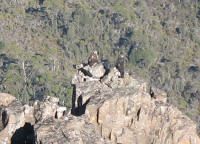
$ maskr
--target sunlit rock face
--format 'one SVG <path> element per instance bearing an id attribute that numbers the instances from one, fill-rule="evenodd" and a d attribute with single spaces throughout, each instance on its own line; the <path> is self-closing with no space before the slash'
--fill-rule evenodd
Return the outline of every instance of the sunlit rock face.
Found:
<path id="1" fill-rule="evenodd" d="M 97 131 L 99 131 L 100 135 L 105 141 L 110 143 L 135 144 L 171 144 L 175 143 L 180 144 L 192 143 L 196 144 L 200 142 L 198 137 L 196 133 L 196 127 L 194 123 L 186 116 L 181 113 L 178 109 L 168 104 L 167 103 L 167 97 L 166 93 L 156 88 L 152 88 L 154 97 L 149 92 L 149 85 L 144 81 L 136 77 L 125 74 L 124 78 L 119 78 L 119 72 L 116 68 L 112 68 L 108 74 L 103 77 L 100 81 L 92 80 L 80 81 L 75 84 L 76 90 L 76 98 L 82 96 L 83 102 L 81 103 L 85 104 L 89 100 L 85 111 L 85 115 L 89 117 L 89 122 L 95 125 Z M 77 72 L 77 74 L 81 79 L 83 76 Z M 77 107 L 77 103 L 75 101 L 75 107 Z"/>
<path id="2" fill-rule="evenodd" d="M 35 101 L 32 106 L 26 105 L 22 106 L 21 103 L 12 96 L 7 94 L 0 94 L 0 144 L 15 144 L 19 143 L 42 144 L 84 144 L 88 143 L 95 144 L 199 144 L 200 140 L 196 132 L 196 126 L 188 117 L 184 115 L 176 108 L 167 103 L 167 97 L 166 93 L 151 86 L 151 92 L 149 92 L 149 84 L 143 80 L 125 73 L 124 77 L 120 79 L 120 72 L 115 68 L 111 68 L 107 74 L 102 62 L 91 67 L 87 65 L 79 67 L 72 81 L 74 88 L 72 100 L 72 110 L 58 105 L 59 99 L 54 97 L 46 96 L 43 101 Z"/>

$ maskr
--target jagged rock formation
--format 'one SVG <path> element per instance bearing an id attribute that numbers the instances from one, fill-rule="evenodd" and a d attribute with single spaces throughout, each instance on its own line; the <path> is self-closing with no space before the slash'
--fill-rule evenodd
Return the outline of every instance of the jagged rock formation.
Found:
<path id="1" fill-rule="evenodd" d="M 175 143 L 179 144 L 192 143 L 200 143 L 199 139 L 197 135 L 195 126 L 191 120 L 187 117 L 182 114 L 179 110 L 174 107 L 167 104 L 167 100 L 166 93 L 158 89 L 154 88 L 153 89 L 155 97 L 153 99 L 149 93 L 148 86 L 145 82 L 127 74 L 125 76 L 123 79 L 119 78 L 120 74 L 116 68 L 113 68 L 110 72 L 101 82 L 97 80 L 91 82 L 89 78 L 88 81 L 84 81 L 80 73 L 75 78 L 79 76 L 78 80 L 74 78 L 74 83 L 76 86 L 76 97 L 82 95 L 84 104 L 89 98 L 90 100 L 87 107 L 85 113 L 89 118 L 91 123 L 93 123 L 99 131 L 101 137 L 105 139 L 110 141 L 110 143 L 120 143 L 131 144 L 135 143 L 144 144 L 166 144 Z"/>
<path id="2" fill-rule="evenodd" d="M 27 105 L 23 106 L 15 99 L 11 95 L 0 94 L 0 98 L 5 97 L 4 101 L 0 100 L 1 106 L 0 110 L 1 117 L 0 130 L 0 144 L 19 143 L 54 144 L 83 144 L 87 143 L 96 144 L 180 144 L 199 144 L 200 140 L 196 133 L 196 126 L 188 117 L 184 115 L 175 107 L 167 104 L 167 97 L 165 92 L 155 88 L 151 88 L 154 94 L 153 98 L 150 94 L 148 85 L 145 81 L 129 75 L 125 73 L 124 78 L 119 78 L 120 74 L 116 68 L 111 69 L 109 73 L 105 75 L 106 70 L 104 68 L 103 62 L 92 66 L 81 66 L 75 75 L 72 82 L 74 86 L 74 93 L 71 112 L 64 107 L 58 107 L 58 98 L 46 97 L 43 102 L 37 101 L 31 106 Z M 22 138 L 17 136 L 21 134 L 27 134 Z M 85 73 L 85 70 L 93 75 L 92 76 Z"/>
<path id="3" fill-rule="evenodd" d="M 26 119 L 25 114 L 27 112 L 25 108 L 26 107 L 23 107 L 19 101 L 18 101 L 12 96 L 8 94 L 1 93 L 0 96 L 1 105 L 0 109 L 1 119 L 0 123 L 1 127 L 0 136 L 0 140 L 1 144 L 5 144 L 10 143 L 12 135 L 13 135 L 16 130 L 24 125 L 27 120 L 27 122 L 31 119 Z M 28 116 L 27 114 L 26 116 Z"/>
<path id="4" fill-rule="evenodd" d="M 33 106 L 26 105 L 22 106 L 22 104 L 14 97 L 8 94 L 2 93 L 0 93 L 0 115 L 1 113 L 0 120 L 0 144 L 11 144 L 9 143 L 15 144 L 30 143 L 34 143 L 35 139 L 33 128 L 33 125 L 38 122 L 42 122 L 43 120 L 48 118 L 51 117 L 55 117 L 59 118 L 64 115 L 63 114 L 64 111 L 68 112 L 67 111 L 65 107 L 59 107 L 58 104 L 58 98 L 49 97 L 49 95 L 43 102 L 37 101 L 36 100 Z"/>

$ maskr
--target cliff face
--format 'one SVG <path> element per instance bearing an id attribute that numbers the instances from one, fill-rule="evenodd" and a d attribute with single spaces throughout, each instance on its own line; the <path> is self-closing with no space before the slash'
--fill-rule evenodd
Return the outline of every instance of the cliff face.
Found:
<path id="1" fill-rule="evenodd" d="M 184 115 L 176 108 L 166 103 L 167 98 L 165 92 L 155 88 L 151 88 L 154 93 L 149 94 L 149 87 L 147 83 L 132 76 L 125 74 L 124 78 L 118 78 L 119 74 L 118 70 L 114 68 L 106 75 L 103 74 L 107 71 L 104 68 L 103 64 L 98 64 L 91 67 L 88 66 L 79 68 L 73 79 L 74 91 L 74 95 L 72 101 L 72 111 L 64 107 L 58 107 L 58 98 L 48 97 L 41 102 L 37 101 L 31 106 L 27 105 L 23 106 L 13 97 L 7 94 L 0 94 L 1 111 L 0 144 L 21 143 L 59 144 L 67 143 L 72 144 L 84 144 L 88 143 L 99 144 L 113 144 L 117 143 L 126 144 L 199 144 L 200 140 L 196 133 L 196 126 L 188 117 Z"/>

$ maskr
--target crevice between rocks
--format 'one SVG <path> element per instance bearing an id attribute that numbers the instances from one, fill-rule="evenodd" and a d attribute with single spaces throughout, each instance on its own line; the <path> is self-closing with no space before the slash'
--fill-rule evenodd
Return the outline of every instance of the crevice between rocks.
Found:
<path id="1" fill-rule="evenodd" d="M 137 121 L 139 121 L 140 117 L 141 110 L 141 106 L 137 112 Z"/>
<path id="2" fill-rule="evenodd" d="M 1 118 L 0 116 L 1 120 L 0 123 L 1 121 L 0 126 L 0 131 L 1 131 L 7 126 L 9 119 L 9 117 L 6 111 L 5 110 L 1 110 Z"/>
<path id="3" fill-rule="evenodd" d="M 34 130 L 34 126 L 29 123 L 26 122 L 23 127 L 20 127 L 20 128 L 16 130 L 11 139 L 11 144 L 35 144 L 35 139 Z"/>

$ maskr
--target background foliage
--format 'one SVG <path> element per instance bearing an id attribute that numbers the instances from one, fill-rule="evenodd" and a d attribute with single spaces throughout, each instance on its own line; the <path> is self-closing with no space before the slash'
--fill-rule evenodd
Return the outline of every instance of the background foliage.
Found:
<path id="1" fill-rule="evenodd" d="M 166 1 L 154 0 L 84 0 L 85 1 L 78 0 L 74 1 L 68 0 L 0 0 L 0 91 L 12 94 L 25 103 L 35 99 L 42 99 L 43 96 L 48 95 L 60 97 L 62 105 L 70 106 L 71 102 L 72 88 L 70 82 L 74 72 L 72 65 L 87 61 L 88 56 L 94 49 L 98 50 L 103 59 L 108 59 L 113 65 L 121 51 L 127 55 L 128 61 L 126 64 L 126 70 L 146 79 L 155 86 L 167 91 L 169 102 L 177 107 L 198 123 L 200 120 L 200 29 L 200 1 L 196 0 L 191 1 L 187 0 L 170 0 Z"/>

